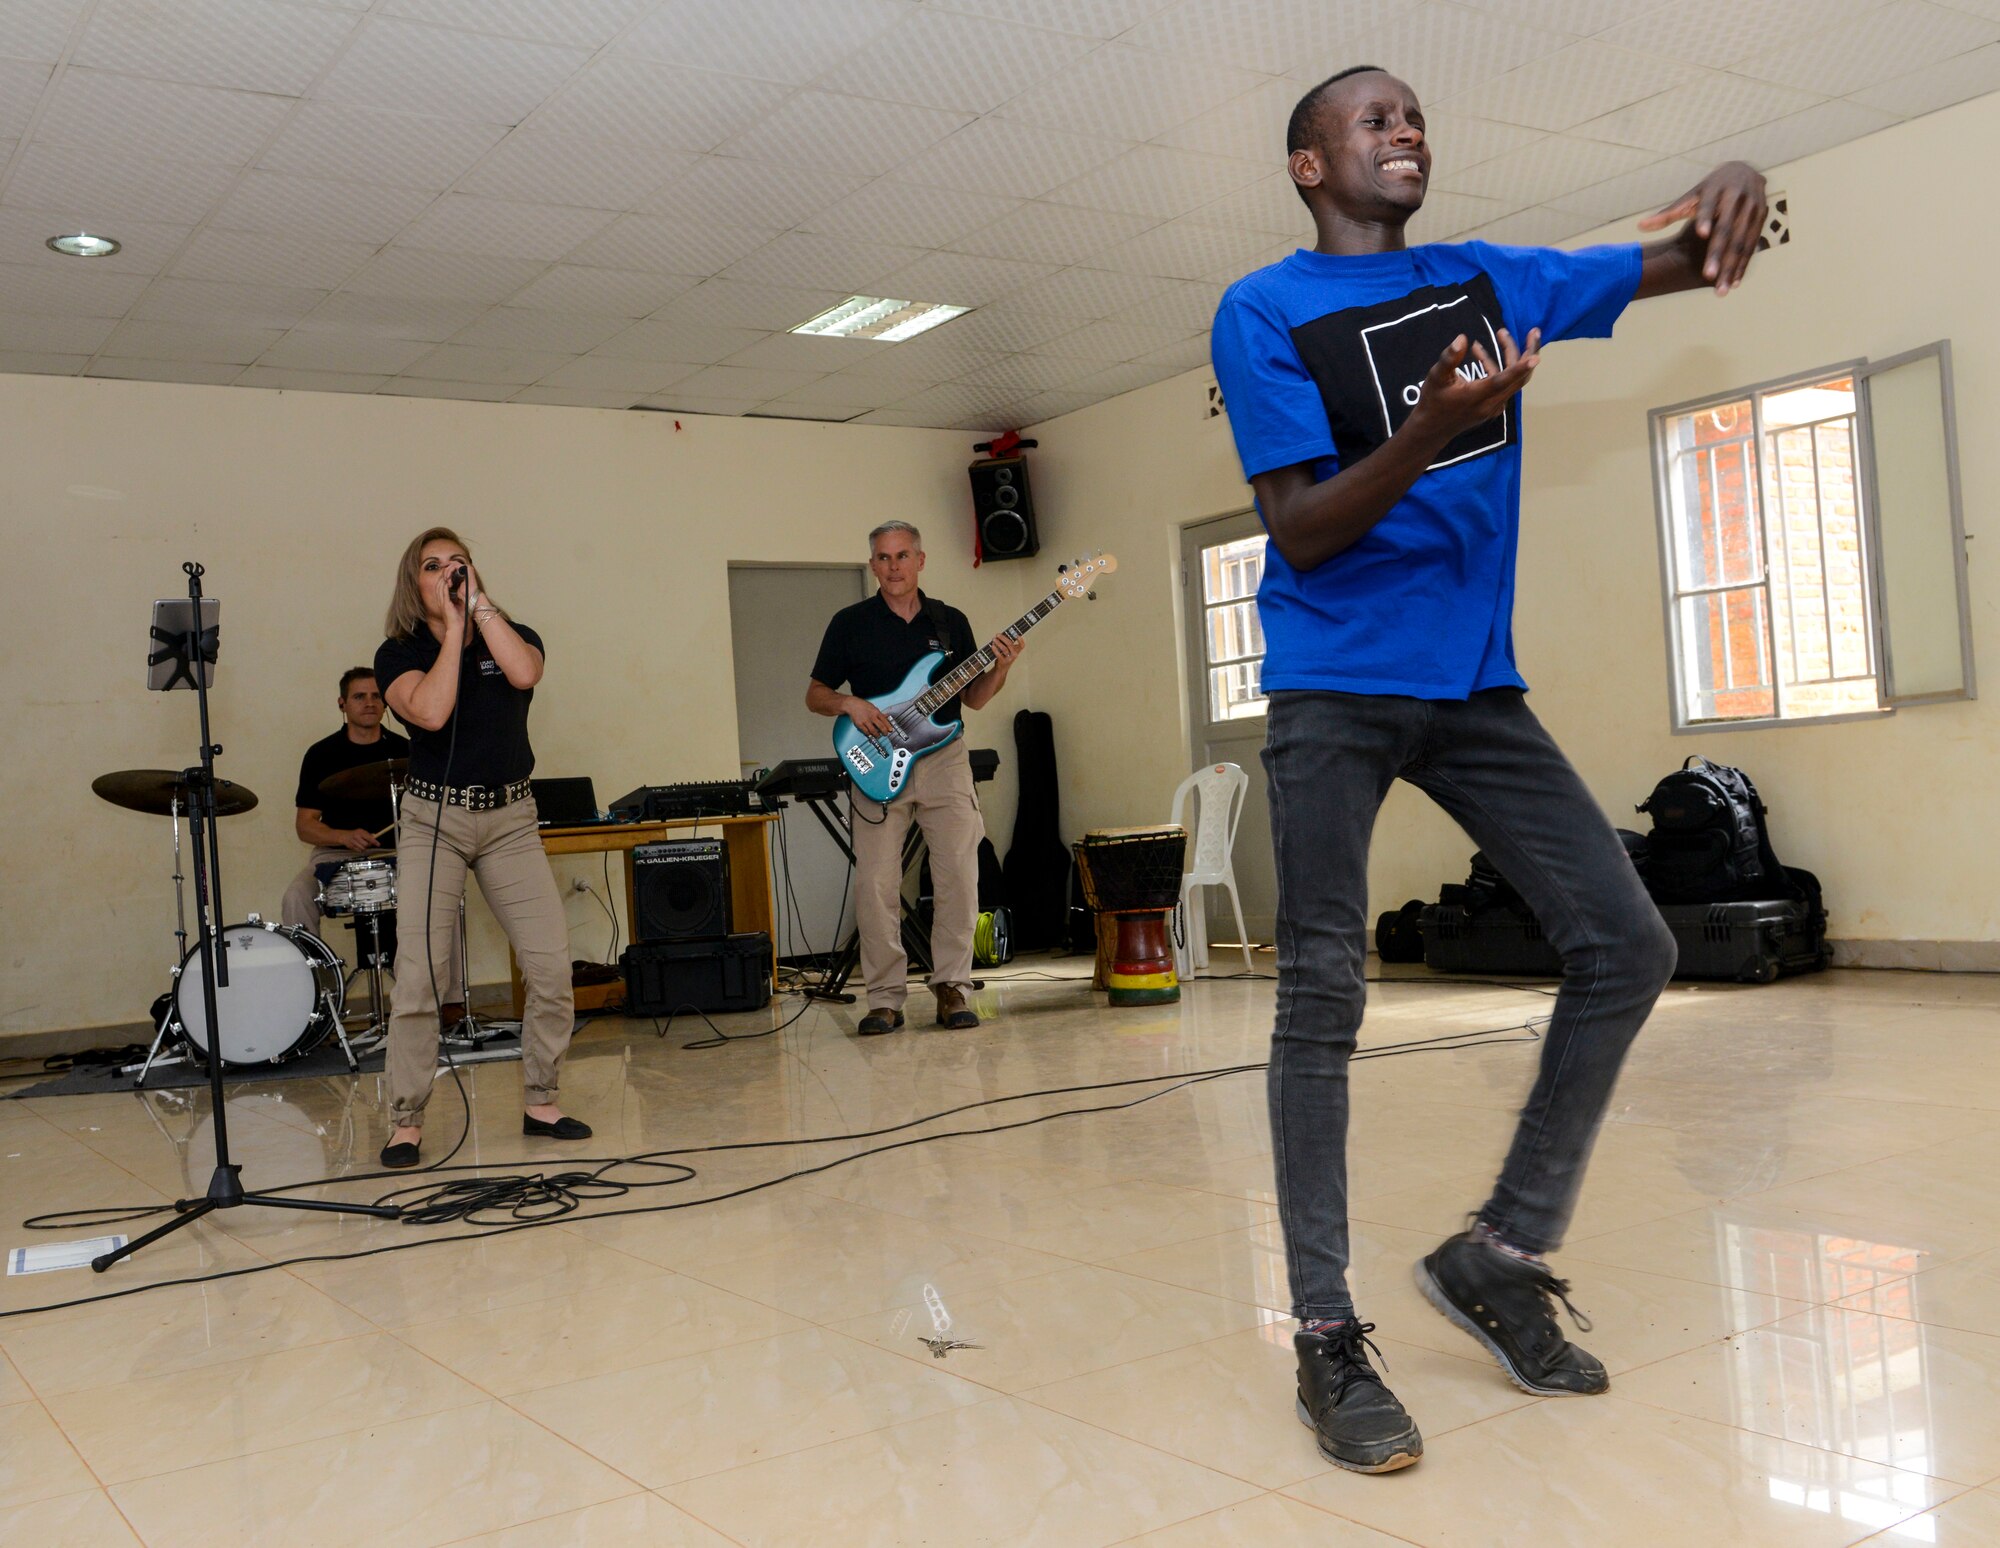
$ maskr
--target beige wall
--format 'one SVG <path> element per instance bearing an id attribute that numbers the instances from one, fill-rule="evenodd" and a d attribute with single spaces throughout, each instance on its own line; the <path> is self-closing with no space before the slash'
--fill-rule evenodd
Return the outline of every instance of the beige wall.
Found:
<path id="1" fill-rule="evenodd" d="M 222 827 L 228 915 L 276 915 L 280 894 L 306 853 L 292 835 L 293 789 L 303 746 L 337 726 L 336 679 L 343 666 L 373 659 L 396 557 L 411 535 L 432 521 L 456 525 L 469 540 L 494 595 L 547 636 L 551 658 L 531 722 L 541 772 L 592 774 L 604 800 L 644 781 L 733 777 L 738 773 L 726 571 L 729 561 L 851 561 L 864 555 L 867 527 L 893 514 L 926 526 L 931 587 L 986 627 L 1018 612 L 1022 579 L 1004 570 L 971 571 L 967 436 L 950 432 L 684 417 L 540 407 L 0 375 L 0 517 L 7 559 L 0 634 L 13 700 L 0 775 L 5 864 L 0 884 L 0 1032 L 133 1021 L 168 984 L 172 906 L 167 822 L 114 809 L 90 794 L 90 779 L 114 768 L 180 766 L 195 756 L 194 699 L 142 691 L 149 600 L 184 593 L 183 559 L 200 558 L 223 609 L 223 655 L 212 705 L 223 774 L 256 790 L 264 804 Z M 1011 712 L 1026 703 L 1027 675 L 971 726 L 973 742 L 1003 748 L 1002 779 L 986 789 L 990 829 L 1003 852 L 1012 826 Z M 569 899 L 576 956 L 601 955 L 609 933 L 596 903 Z M 473 973 L 488 982 L 506 971 L 498 932 L 479 908 Z M 558 873 L 599 878 L 594 861 L 570 860 Z"/>
<path id="2" fill-rule="evenodd" d="M 1993 699 L 1910 710 L 1873 722 L 1677 737 L 1671 736 L 1646 419 L 1649 408 L 1858 356 L 1880 358 L 1945 336 L 1953 340 L 1966 524 L 1977 535 L 2000 493 L 2000 310 L 1990 279 L 2000 220 L 1989 204 L 1964 197 L 2000 155 L 2000 96 L 1977 101 L 1773 171 L 1772 186 L 1789 194 L 1793 243 L 1759 261 L 1746 288 L 1721 303 L 1707 293 L 1645 303 L 1626 315 L 1615 339 L 1553 348 L 1529 390 L 1523 532 L 1515 640 L 1534 703 L 1614 818 L 1625 825 L 1658 776 L 1695 750 L 1748 768 L 1768 800 L 1779 854 L 1822 873 L 1837 937 L 1863 941 L 2000 941 L 2000 889 L 1993 880 L 2000 816 L 1991 792 L 2000 762 L 2000 708 Z M 1061 727 L 1069 830 L 1157 814 L 1188 766 L 1185 697 L 1172 663 L 1180 650 L 1175 567 L 1179 526 L 1248 503 L 1226 431 L 1202 420 L 1206 375 L 1196 372 L 1041 425 L 1037 493 L 1050 543 L 1113 547 L 1124 561 L 1114 599 L 1083 626 L 1052 633 L 1037 662 L 1037 699 Z M 1461 877 L 1471 845 L 1420 796 L 1399 787 L 1379 824 L 1371 883 L 1379 909 Z M 1973 546 L 1974 633 L 1992 686 L 2000 624 L 2000 583 Z M 1627 239 L 1629 224 L 1595 239 Z"/>

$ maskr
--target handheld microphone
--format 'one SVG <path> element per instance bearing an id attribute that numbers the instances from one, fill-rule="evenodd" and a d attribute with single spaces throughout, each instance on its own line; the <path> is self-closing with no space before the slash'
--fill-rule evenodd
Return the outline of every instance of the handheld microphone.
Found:
<path id="1" fill-rule="evenodd" d="M 462 566 L 456 566 L 453 570 L 448 587 L 448 597 L 455 602 L 459 600 L 462 587 L 466 577 L 466 569 Z"/>

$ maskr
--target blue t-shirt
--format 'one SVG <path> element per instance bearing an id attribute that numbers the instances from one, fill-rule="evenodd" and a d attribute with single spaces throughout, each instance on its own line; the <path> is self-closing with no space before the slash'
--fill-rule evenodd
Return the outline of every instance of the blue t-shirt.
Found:
<path id="1" fill-rule="evenodd" d="M 1234 283 L 1222 298 L 1212 333 L 1213 361 L 1246 478 L 1292 464 L 1310 463 L 1321 482 L 1383 443 L 1408 417 L 1426 373 L 1461 332 L 1500 358 L 1497 330 L 1505 326 L 1518 346 L 1538 326 L 1545 344 L 1570 337 L 1606 337 L 1637 289 L 1642 255 L 1633 244 L 1563 252 L 1471 242 L 1350 257 L 1301 250 Z M 1268 545 L 1258 601 L 1267 648 L 1261 681 L 1265 690 L 1313 689 L 1452 700 L 1492 687 L 1526 687 L 1515 668 L 1510 631 L 1520 499 L 1520 400 L 1517 394 L 1499 415 L 1459 435 L 1359 543 L 1304 573 Z"/>

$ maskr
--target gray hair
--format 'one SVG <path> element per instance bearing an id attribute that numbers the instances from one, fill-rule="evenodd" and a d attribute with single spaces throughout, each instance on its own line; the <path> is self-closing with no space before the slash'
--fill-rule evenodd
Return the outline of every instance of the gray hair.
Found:
<path id="1" fill-rule="evenodd" d="M 868 535 L 871 554 L 878 539 L 887 534 L 894 533 L 908 533 L 921 551 L 922 536 L 920 530 L 910 523 L 900 520 L 890 520 L 875 527 Z"/>

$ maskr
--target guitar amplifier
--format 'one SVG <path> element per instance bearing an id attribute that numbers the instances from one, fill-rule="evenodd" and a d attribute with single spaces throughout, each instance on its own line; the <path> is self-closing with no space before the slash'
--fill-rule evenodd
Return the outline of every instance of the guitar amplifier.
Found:
<path id="1" fill-rule="evenodd" d="M 730 887 L 727 852 L 721 839 L 691 838 L 639 845 L 632 850 L 634 900 L 633 935 L 637 942 L 725 935 L 730 927 Z"/>

